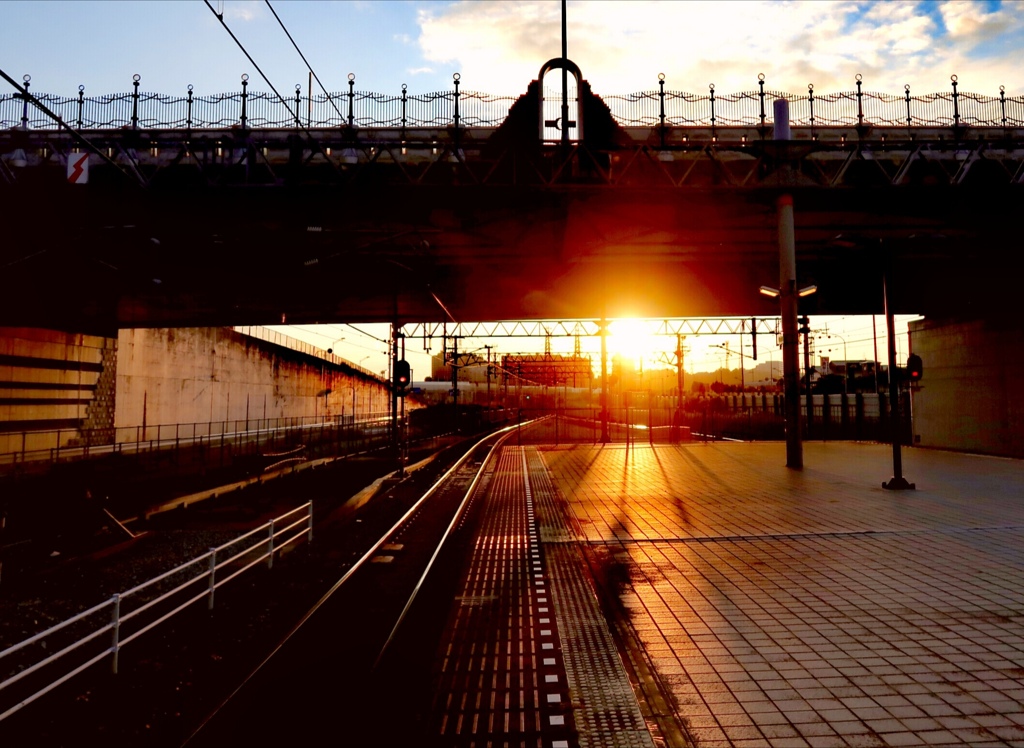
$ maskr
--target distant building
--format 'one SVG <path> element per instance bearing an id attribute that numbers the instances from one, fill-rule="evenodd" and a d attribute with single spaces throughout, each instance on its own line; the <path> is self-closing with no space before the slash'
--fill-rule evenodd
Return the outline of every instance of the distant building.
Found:
<path id="1" fill-rule="evenodd" d="M 499 376 L 507 375 L 512 383 L 518 378 L 526 383 L 549 386 L 588 387 L 593 377 L 592 362 L 589 357 L 570 355 L 543 353 L 536 354 L 507 354 L 502 357 L 501 364 L 502 371 Z"/>

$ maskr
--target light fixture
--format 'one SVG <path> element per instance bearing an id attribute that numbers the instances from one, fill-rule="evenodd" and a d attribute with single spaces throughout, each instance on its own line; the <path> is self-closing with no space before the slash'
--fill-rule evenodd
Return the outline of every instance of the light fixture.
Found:
<path id="1" fill-rule="evenodd" d="M 780 290 L 770 286 L 762 285 L 759 289 L 760 293 L 768 297 L 777 298 L 781 296 Z M 810 285 L 797 291 L 797 296 L 802 298 L 814 294 L 817 290 L 817 285 Z"/>

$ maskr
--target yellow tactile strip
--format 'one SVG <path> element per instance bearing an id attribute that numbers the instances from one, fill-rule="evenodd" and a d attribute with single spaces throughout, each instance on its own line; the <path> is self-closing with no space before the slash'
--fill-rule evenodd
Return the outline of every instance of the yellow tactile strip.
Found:
<path id="1" fill-rule="evenodd" d="M 481 522 L 468 565 L 461 582 L 453 624 L 446 633 L 436 700 L 436 732 L 446 746 L 480 746 L 502 745 L 544 748 L 568 748 L 576 743 L 557 628 L 530 494 L 524 478 L 524 459 L 521 450 L 511 447 L 503 449 L 483 503 Z"/>
<path id="2" fill-rule="evenodd" d="M 528 488 L 537 507 L 537 512 L 551 579 L 553 601 L 561 639 L 569 690 L 581 748 L 654 748 L 654 742 L 648 729 L 627 675 L 619 658 L 613 638 L 593 590 L 586 580 L 580 556 L 574 545 L 561 542 L 569 538 L 562 514 L 554 505 L 554 488 L 539 454 L 534 448 L 527 448 Z"/>

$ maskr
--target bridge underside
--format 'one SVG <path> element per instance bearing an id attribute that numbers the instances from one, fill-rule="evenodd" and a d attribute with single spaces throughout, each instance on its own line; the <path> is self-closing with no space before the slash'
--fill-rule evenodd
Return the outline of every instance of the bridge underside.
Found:
<path id="1" fill-rule="evenodd" d="M 86 330 L 132 327 L 351 322 L 584 318 L 636 315 L 662 317 L 778 314 L 778 303 L 757 294 L 760 285 L 778 286 L 777 189 L 580 185 L 528 187 L 460 184 L 456 172 L 448 184 L 375 184 L 368 180 L 333 186 L 216 186 L 181 183 L 142 190 L 96 184 L 86 188 L 22 182 L 2 188 L 7 238 L 0 249 L 0 325 L 27 325 Z M 1018 188 L 968 189 L 922 186 L 898 188 L 794 188 L 799 283 L 820 289 L 800 310 L 825 315 L 882 312 L 881 267 L 892 262 L 897 312 L 947 316 L 988 316 L 1009 311 L 1018 241 Z"/>

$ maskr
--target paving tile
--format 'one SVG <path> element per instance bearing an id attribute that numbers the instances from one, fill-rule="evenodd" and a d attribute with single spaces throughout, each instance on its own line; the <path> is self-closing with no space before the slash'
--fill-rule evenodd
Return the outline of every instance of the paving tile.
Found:
<path id="1" fill-rule="evenodd" d="M 720 729 L 710 728 L 692 728 L 687 731 L 698 743 L 699 745 L 703 746 L 711 744 L 715 741 L 721 741 L 728 744 L 725 732 Z"/>
<path id="2" fill-rule="evenodd" d="M 903 731 L 905 732 L 898 732 L 879 735 L 885 745 L 894 747 L 901 746 L 919 746 L 926 745 L 925 741 L 915 733 Z"/>
<path id="3" fill-rule="evenodd" d="M 844 748 L 849 744 L 841 736 L 833 735 L 824 735 L 820 736 L 806 736 L 805 739 L 811 748 Z"/>
<path id="4" fill-rule="evenodd" d="M 918 707 L 913 705 L 905 706 L 889 706 L 885 709 L 895 718 L 903 720 L 911 718 L 926 717 L 925 713 Z"/>
<path id="5" fill-rule="evenodd" d="M 758 725 L 761 732 L 775 744 L 782 738 L 794 738 L 799 736 L 798 732 L 791 724 L 769 724 L 767 725 Z"/>
<path id="6" fill-rule="evenodd" d="M 858 720 L 852 721 L 844 721 L 830 722 L 830 726 L 840 735 L 849 735 L 870 734 L 870 729 L 862 721 Z"/>
<path id="7" fill-rule="evenodd" d="M 678 704 L 683 719 L 714 706 L 714 715 L 744 715 L 763 727 L 797 728 L 807 745 L 936 745 L 1024 739 L 992 732 L 1024 729 L 1024 679 L 1006 676 L 1024 668 L 1024 501 L 1019 501 L 1023 464 L 907 449 L 908 469 L 925 489 L 907 497 L 888 496 L 864 476 L 886 473 L 885 445 L 805 444 L 805 459 L 809 468 L 796 474 L 780 466 L 778 444 L 709 444 L 631 449 L 586 446 L 543 452 L 544 460 L 587 549 L 619 551 L 628 537 L 628 580 L 618 592 L 631 604 L 629 621 L 674 694 L 687 694 Z M 726 739 L 765 745 L 768 736 L 728 733 Z M 667 677 L 693 677 L 690 692 Z M 997 716 L 1007 722 L 981 723 L 980 719 Z"/>
<path id="8" fill-rule="evenodd" d="M 1011 726 L 997 726 L 986 728 L 990 733 L 1003 740 L 1010 741 L 1024 741 L 1024 727 L 1017 725 Z"/>
<path id="9" fill-rule="evenodd" d="M 757 726 L 741 726 L 724 727 L 723 729 L 728 740 L 734 741 L 749 740 L 764 740 L 763 735 Z"/>
<path id="10" fill-rule="evenodd" d="M 936 730 L 940 729 L 941 727 L 937 720 L 929 717 L 923 717 L 919 718 L 905 718 L 900 721 L 910 730 L 917 732 L 921 731 Z"/>
<path id="11" fill-rule="evenodd" d="M 844 735 L 845 740 L 847 745 L 856 748 L 884 748 L 885 744 L 881 737 L 868 733 L 862 734 Z"/>
<path id="12" fill-rule="evenodd" d="M 927 731 L 916 733 L 927 745 L 938 745 L 949 746 L 960 745 L 961 742 L 954 733 L 944 730 L 937 730 L 933 731 Z"/>
<path id="13" fill-rule="evenodd" d="M 887 710 L 881 707 L 874 706 L 870 707 L 855 707 L 850 709 L 860 720 L 883 720 L 889 718 L 890 714 Z"/>

